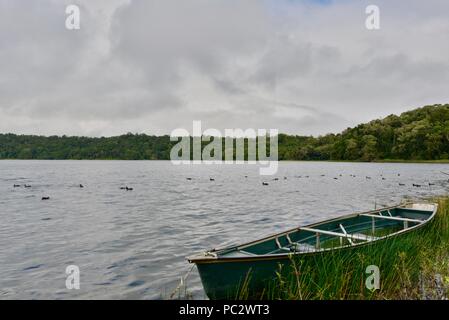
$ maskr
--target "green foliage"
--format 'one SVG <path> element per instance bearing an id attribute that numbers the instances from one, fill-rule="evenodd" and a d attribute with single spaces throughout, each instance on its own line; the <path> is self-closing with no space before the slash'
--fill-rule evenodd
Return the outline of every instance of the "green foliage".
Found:
<path id="1" fill-rule="evenodd" d="M 353 128 L 348 128 L 338 135 L 330 134 L 318 137 L 305 137 L 287 136 L 279 142 L 279 154 L 281 160 L 346 160 L 369 161 L 386 159 L 419 160 L 446 160 L 449 156 L 449 104 L 428 106 L 403 113 L 399 116 L 391 115 L 383 119 L 374 120 L 368 123 L 359 125 Z"/>
<path id="2" fill-rule="evenodd" d="M 347 129 L 339 134 L 329 134 L 317 137 L 307 136 L 299 136 L 280 134 L 278 152 L 279 160 L 345 160 L 370 161 L 386 159 L 393 160 L 442 160 L 449 159 L 449 104 L 428 106 L 403 113 L 399 116 L 392 115 L 380 120 L 376 120 Z M 120 136 L 104 138 L 53 136 L 49 137 L 7 134 L 0 134 L 0 159 L 113 159 L 136 160 L 168 160 L 170 156 L 170 150 L 177 142 L 171 142 L 169 136 L 150 136 L 143 134 L 128 134 Z M 202 148 L 209 143 L 203 141 Z M 247 141 L 244 148 L 247 155 Z M 223 141 L 223 156 L 225 149 Z"/>
<path id="3" fill-rule="evenodd" d="M 159 137 L 140 134 L 128 134 L 116 137 L 105 138 L 73 137 L 61 136 L 63 137 L 51 137 L 5 134 L 0 134 L 0 158 L 5 159 L 103 159 L 148 160 L 169 159 L 171 147 L 177 142 L 171 142 L 169 136 L 163 136 Z"/>
<path id="4" fill-rule="evenodd" d="M 393 299 L 438 299 L 447 298 L 449 291 L 449 198 L 445 197 L 433 200 L 439 204 L 438 211 L 433 221 L 419 230 L 393 238 L 355 249 L 337 250 L 306 257 L 292 258 L 292 265 L 289 269 L 280 267 L 276 278 L 260 293 L 248 292 L 248 287 L 241 287 L 238 297 L 246 297 L 276 300 L 300 300 Z M 371 291 L 366 288 L 365 283 L 367 277 L 366 268 L 370 265 L 378 266 L 380 271 L 380 289 Z M 442 279 L 439 283 L 435 281 L 438 277 Z"/>

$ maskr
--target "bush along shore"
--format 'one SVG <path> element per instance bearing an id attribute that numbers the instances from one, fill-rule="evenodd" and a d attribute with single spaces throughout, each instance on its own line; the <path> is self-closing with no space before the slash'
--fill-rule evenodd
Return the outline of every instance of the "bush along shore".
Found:
<path id="1" fill-rule="evenodd" d="M 438 161 L 445 162 L 449 161 L 449 104 L 436 104 L 405 112 L 399 115 L 390 115 L 382 119 L 378 119 L 346 129 L 337 134 L 331 133 L 317 137 L 296 135 L 278 134 L 278 160 L 375 161 Z M 170 136 L 155 136 L 127 133 L 129 134 L 113 137 L 100 137 L 52 136 L 48 137 L 31 135 L 0 134 L 0 159 L 35 159 L 64 160 L 69 159 L 78 160 L 82 159 L 95 160 L 169 160 L 171 150 L 179 141 L 171 141 Z M 245 138 L 244 145 L 246 161 L 249 141 Z M 203 150 L 209 143 L 209 136 L 202 144 Z M 222 137 L 222 154 L 225 154 L 226 147 Z M 236 149 L 236 141 L 232 147 L 235 159 Z"/>
<path id="2" fill-rule="evenodd" d="M 276 279 L 266 287 L 264 291 L 256 294 L 249 292 L 245 282 L 235 295 L 236 299 L 252 299 L 256 298 L 274 300 L 335 300 L 346 299 L 366 300 L 389 299 L 400 300 L 405 299 L 410 300 L 449 299 L 449 197 L 431 199 L 439 205 L 438 211 L 433 221 L 421 229 L 401 236 L 363 247 L 346 250 L 337 250 L 307 258 L 295 258 L 291 270 L 278 270 Z M 371 274 L 367 272 L 367 266 L 377 266 L 380 272 L 379 283 L 379 288 L 375 289 L 366 283 Z"/>

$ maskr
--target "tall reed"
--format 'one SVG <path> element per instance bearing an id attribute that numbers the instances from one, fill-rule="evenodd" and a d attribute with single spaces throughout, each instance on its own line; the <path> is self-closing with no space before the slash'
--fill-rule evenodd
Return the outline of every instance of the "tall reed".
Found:
<path id="1" fill-rule="evenodd" d="M 241 298 L 248 297 L 270 299 L 292 300 L 301 299 L 427 299 L 440 299 L 448 296 L 449 274 L 449 198 L 433 199 L 440 205 L 437 214 L 432 222 L 420 229 L 403 235 L 362 247 L 345 250 L 336 250 L 307 257 L 299 258 L 292 258 L 291 266 L 288 270 L 284 267 L 278 270 L 276 279 L 268 285 L 262 293 L 253 293 L 247 292 L 249 286 L 244 286 L 237 296 Z M 365 283 L 370 274 L 366 272 L 369 265 L 378 266 L 380 273 L 380 288 L 375 290 L 368 289 Z"/>

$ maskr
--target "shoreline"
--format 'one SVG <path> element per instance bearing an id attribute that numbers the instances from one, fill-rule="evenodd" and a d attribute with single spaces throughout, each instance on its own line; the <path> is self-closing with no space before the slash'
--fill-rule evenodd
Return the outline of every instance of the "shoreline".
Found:
<path id="1" fill-rule="evenodd" d="M 388 163 L 411 164 L 449 164 L 449 159 L 435 160 L 414 160 L 392 159 L 387 159 L 383 160 L 366 161 L 350 160 L 278 160 L 278 162 L 306 162 L 339 163 Z M 108 158 L 102 159 L 101 158 L 95 159 L 33 159 L 11 158 L 2 158 L 0 161 L 172 161 L 169 159 L 106 159 Z"/>

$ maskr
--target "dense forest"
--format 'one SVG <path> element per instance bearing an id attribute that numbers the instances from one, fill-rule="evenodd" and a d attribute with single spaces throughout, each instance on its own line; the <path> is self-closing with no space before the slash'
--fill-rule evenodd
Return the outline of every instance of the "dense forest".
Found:
<path id="1" fill-rule="evenodd" d="M 440 160 L 449 159 L 449 104 L 427 106 L 397 115 L 392 115 L 347 129 L 338 134 L 329 134 L 317 137 L 307 136 L 299 136 L 280 134 L 278 139 L 279 147 L 279 160 L 351 160 L 364 161 L 387 160 Z M 122 136 L 97 138 L 85 137 L 52 136 L 48 137 L 28 135 L 0 134 L 0 159 L 89 159 L 166 160 L 170 158 L 170 149 L 177 143 L 170 141 L 170 136 L 151 136 L 143 134 L 128 134 Z"/>

